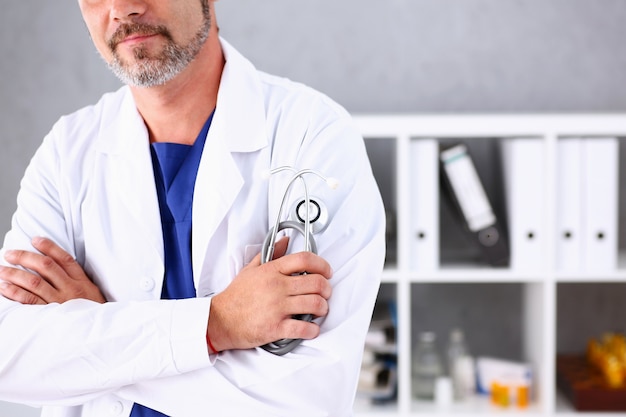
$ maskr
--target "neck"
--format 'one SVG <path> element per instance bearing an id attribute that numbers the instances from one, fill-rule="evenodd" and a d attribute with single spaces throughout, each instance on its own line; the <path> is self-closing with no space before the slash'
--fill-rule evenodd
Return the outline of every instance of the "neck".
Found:
<path id="1" fill-rule="evenodd" d="M 205 44 L 197 56 L 184 71 L 164 85 L 148 88 L 130 87 L 138 109 L 148 129 L 151 142 L 168 142 L 186 144 L 193 144 L 198 134 L 211 113 L 215 109 L 220 81 L 225 61 L 217 33 L 211 33 Z"/>

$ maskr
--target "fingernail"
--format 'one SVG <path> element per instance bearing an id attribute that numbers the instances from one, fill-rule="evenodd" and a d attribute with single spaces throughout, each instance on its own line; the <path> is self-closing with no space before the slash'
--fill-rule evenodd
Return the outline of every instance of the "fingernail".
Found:
<path id="1" fill-rule="evenodd" d="M 6 251 L 4 256 L 6 260 L 10 261 L 10 258 L 14 258 L 16 253 L 16 251 L 14 250 L 8 250 Z"/>

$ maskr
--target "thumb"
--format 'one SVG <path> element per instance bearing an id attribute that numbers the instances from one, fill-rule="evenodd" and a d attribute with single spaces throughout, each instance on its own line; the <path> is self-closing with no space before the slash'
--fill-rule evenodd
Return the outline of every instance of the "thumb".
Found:
<path id="1" fill-rule="evenodd" d="M 273 259 L 276 259 L 284 256 L 288 249 L 289 237 L 284 235 L 280 240 L 276 242 L 274 246 L 274 250 Z M 244 269 L 250 267 L 261 266 L 261 253 L 258 253 L 250 262 Z"/>
<path id="2" fill-rule="evenodd" d="M 277 259 L 285 255 L 287 251 L 289 242 L 289 238 L 288 236 L 284 236 L 277 242 L 275 244 L 273 259 Z"/>

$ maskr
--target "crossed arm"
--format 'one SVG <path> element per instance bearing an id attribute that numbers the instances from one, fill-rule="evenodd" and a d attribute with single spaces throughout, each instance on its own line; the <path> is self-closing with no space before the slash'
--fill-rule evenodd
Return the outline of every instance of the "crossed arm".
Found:
<path id="1" fill-rule="evenodd" d="M 61 303 L 74 299 L 87 299 L 99 303 L 105 303 L 106 300 L 96 285 L 89 279 L 75 259 L 49 239 L 37 237 L 32 240 L 33 247 L 42 253 L 37 253 L 20 250 L 8 250 L 5 254 L 5 260 L 13 265 L 20 266 L 26 269 L 0 266 L 0 279 L 5 282 L 0 282 L 0 294 L 12 300 L 25 304 L 38 304 Z"/>
<path id="2" fill-rule="evenodd" d="M 283 338 L 313 339 L 319 335 L 320 330 L 318 324 L 292 319 L 295 314 L 312 314 L 321 318 L 328 313 L 328 303 L 332 290 L 328 280 L 332 274 L 329 264 L 319 256 L 304 252 L 285 256 L 288 242 L 286 238 L 277 243 L 274 261 L 261 265 L 260 254 L 246 266 L 225 290 L 213 298 L 207 332 L 214 348 L 218 351 L 253 348 Z M 100 303 L 107 302 L 99 289 L 89 278 L 73 257 L 49 239 L 37 237 L 32 240 L 33 247 L 40 253 L 21 250 L 10 250 L 5 253 L 5 260 L 16 267 L 0 266 L 0 295 L 23 304 L 38 304 L 61 303 L 76 299 L 85 299 Z M 308 275 L 293 275 L 306 270 Z"/>

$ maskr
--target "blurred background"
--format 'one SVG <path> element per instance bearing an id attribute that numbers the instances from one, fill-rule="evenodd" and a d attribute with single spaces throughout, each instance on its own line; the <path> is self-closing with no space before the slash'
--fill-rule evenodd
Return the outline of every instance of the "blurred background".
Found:
<path id="1" fill-rule="evenodd" d="M 618 0 L 390 0 L 382 2 L 370 0 L 221 0 L 216 4 L 221 35 L 248 57 L 259 69 L 300 81 L 329 95 L 353 113 L 483 113 L 626 112 L 626 2 Z M 109 73 L 90 41 L 76 1 L 63 0 L 28 2 L 17 0 L 3 0 L 0 15 L 0 123 L 1 129 L 0 176 L 0 230 L 7 230 L 15 207 L 15 197 L 23 171 L 42 138 L 60 116 L 96 101 L 102 93 L 119 88 L 119 82 Z M 0 404 L 0 417 L 38 416 L 33 409 Z M 563 307 L 575 311 L 576 287 L 563 294 Z M 599 289 L 596 304 L 616 295 L 615 288 Z M 502 321 L 516 322 L 503 304 Z M 495 295 L 488 290 L 484 296 L 486 303 Z M 511 340 L 511 347 L 519 346 L 518 340 Z M 623 221 L 619 229 L 624 241 Z M 563 335 L 560 340 L 569 340 L 571 335 Z"/>

